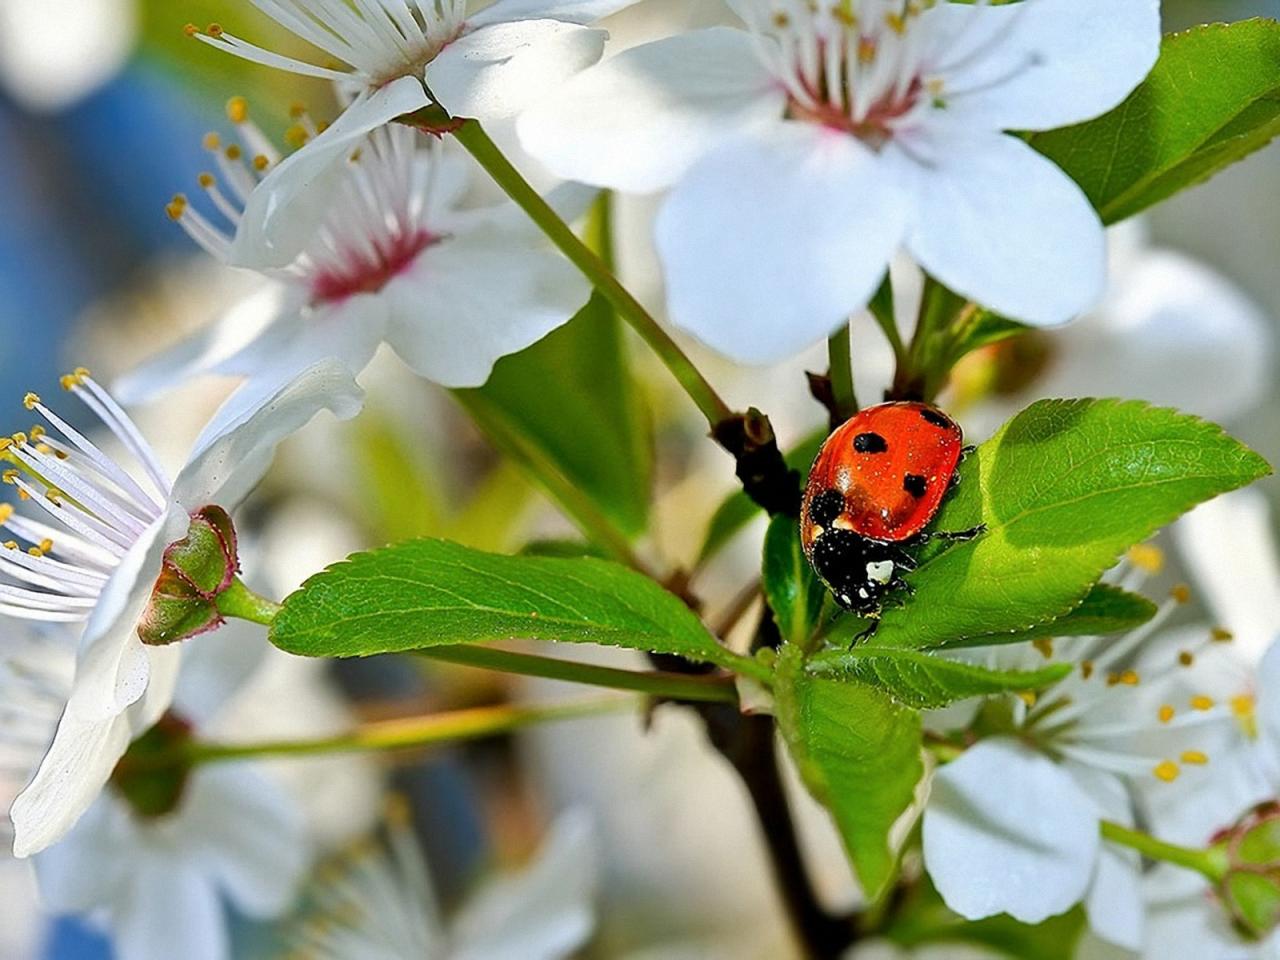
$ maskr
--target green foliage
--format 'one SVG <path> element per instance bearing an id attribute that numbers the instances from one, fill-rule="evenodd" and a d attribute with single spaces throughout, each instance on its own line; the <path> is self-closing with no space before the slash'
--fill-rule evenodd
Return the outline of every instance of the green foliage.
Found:
<path id="1" fill-rule="evenodd" d="M 926 652 L 879 646 L 872 642 L 857 645 L 846 651 L 830 651 L 819 654 L 810 661 L 806 669 L 811 675 L 836 679 L 854 679 L 881 688 L 906 705 L 921 709 L 942 707 L 968 697 L 1008 692 L 1038 691 L 1064 678 L 1073 669 L 1071 664 L 1055 664 L 1038 671 L 999 671 L 946 659 Z"/>
<path id="2" fill-rule="evenodd" d="M 1055 637 L 1103 636 L 1135 629 L 1150 620 L 1157 611 L 1156 605 L 1146 598 L 1107 584 L 1094 585 L 1081 603 L 1063 616 L 1024 631 L 976 635 L 937 645 L 939 649 L 1013 644 Z"/>
<path id="3" fill-rule="evenodd" d="M 826 598 L 826 590 L 809 565 L 801 544 L 798 526 L 794 518 L 781 515 L 771 521 L 765 538 L 762 580 L 764 592 L 784 640 L 804 647 L 813 634 Z"/>
<path id="4" fill-rule="evenodd" d="M 755 518 L 761 514 L 761 508 L 742 491 L 737 490 L 723 501 L 711 517 L 697 561 L 700 566 L 713 557 Z M 784 454 L 787 465 L 806 475 L 827 435 L 824 430 L 806 437 L 799 445 Z"/>
<path id="5" fill-rule="evenodd" d="M 271 642 L 288 652 L 308 656 L 347 657 L 417 650 L 436 646 L 487 643 L 517 638 L 578 643 L 594 643 L 678 655 L 702 662 L 736 666 L 737 658 L 720 646 L 686 605 L 647 577 L 612 562 L 589 557 L 504 556 L 486 553 L 443 540 L 421 539 L 353 556 L 314 576 L 286 600 L 271 628 Z"/>
<path id="6" fill-rule="evenodd" d="M 924 648 L 957 645 L 966 639 L 1039 629 L 1080 606 L 1102 574 L 1124 550 L 1205 499 L 1245 485 L 1270 472 L 1265 461 L 1210 423 L 1143 403 L 1108 400 L 1048 401 L 1035 403 L 1010 421 L 961 466 L 962 482 L 940 512 L 937 529 L 958 530 L 984 523 L 988 529 L 977 540 L 935 545 L 909 579 L 917 591 L 911 602 L 886 612 L 875 639 L 878 646 Z"/>
<path id="7" fill-rule="evenodd" d="M 861 885 L 869 898 L 879 897 L 894 872 L 895 858 L 889 843 L 889 830 L 912 802 L 915 787 L 924 773 L 921 759 L 922 727 L 920 715 L 873 687 L 855 680 L 834 681 L 805 672 L 799 648 L 788 646 L 779 655 L 775 702 L 779 726 L 809 790 L 832 814 Z"/>
<path id="8" fill-rule="evenodd" d="M 606 300 L 596 293 L 572 321 L 522 352 L 499 360 L 489 381 L 481 388 L 455 391 L 455 396 L 496 446 L 526 468 L 575 519 L 581 520 L 577 497 L 584 497 L 628 537 L 640 536 L 647 527 L 653 468 L 651 429 L 640 391 L 630 372 L 620 324 Z M 601 235 L 608 227 L 602 203 L 594 216 L 592 230 Z"/>
<path id="9" fill-rule="evenodd" d="M 1080 185 L 1107 224 L 1125 219 L 1182 190 L 1203 181 L 1269 143 L 1280 131 L 1280 23 L 1265 18 L 1233 23 L 1200 26 L 1166 38 L 1159 62 L 1145 81 L 1121 106 L 1099 118 L 1076 126 L 1031 136 L 1031 145 L 1060 165 Z"/>

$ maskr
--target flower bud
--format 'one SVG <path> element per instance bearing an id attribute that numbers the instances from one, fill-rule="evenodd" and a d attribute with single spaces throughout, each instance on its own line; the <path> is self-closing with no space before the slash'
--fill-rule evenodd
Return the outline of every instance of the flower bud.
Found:
<path id="1" fill-rule="evenodd" d="M 1219 838 L 1219 844 L 1227 856 L 1227 868 L 1219 887 L 1221 898 L 1240 932 L 1251 939 L 1262 940 L 1280 925 L 1280 802 L 1269 801 L 1254 808 L 1238 823 Z"/>
<path id="2" fill-rule="evenodd" d="M 186 537 L 170 545 L 165 552 L 162 570 L 156 582 L 148 607 L 139 624 L 139 635 L 146 644 L 163 645 L 183 640 L 217 628 L 224 622 L 217 608 L 217 598 L 233 584 L 239 567 L 234 526 L 228 514 L 218 506 L 206 506 L 194 514 Z"/>
<path id="3" fill-rule="evenodd" d="M 161 817 L 176 810 L 181 800 L 190 771 L 190 764 L 183 754 L 183 749 L 191 739 L 191 724 L 169 711 L 157 723 L 133 742 L 112 773 L 110 784 L 139 817 Z"/>

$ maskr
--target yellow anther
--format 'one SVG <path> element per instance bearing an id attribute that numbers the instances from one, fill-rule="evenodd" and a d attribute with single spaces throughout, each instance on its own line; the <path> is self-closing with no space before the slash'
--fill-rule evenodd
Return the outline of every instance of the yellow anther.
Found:
<path id="1" fill-rule="evenodd" d="M 78 367 L 70 373 L 65 375 L 60 378 L 60 384 L 64 390 L 71 391 L 77 387 L 82 386 L 85 380 L 89 378 L 90 374 L 89 369 L 82 367 Z"/>
<path id="2" fill-rule="evenodd" d="M 260 172 L 266 170 L 270 163 L 269 159 L 266 155 L 258 154 L 252 159 L 252 164 L 255 169 Z"/>
<path id="3" fill-rule="evenodd" d="M 1190 704 L 1193 709 L 1199 711 L 1206 711 L 1210 710 L 1214 707 L 1215 703 L 1211 697 L 1204 695 L 1195 695 L 1190 700 Z"/>
<path id="4" fill-rule="evenodd" d="M 216 182 L 216 178 L 212 173 L 206 172 L 201 172 L 198 177 L 197 180 L 200 187 L 207 190 L 215 186 Z"/>
<path id="5" fill-rule="evenodd" d="M 330 125 L 330 121 L 320 121 L 316 126 L 317 133 L 324 133 L 328 129 Z"/>
<path id="6" fill-rule="evenodd" d="M 1157 765 L 1153 770 L 1154 775 L 1163 782 L 1169 783 L 1175 781 L 1178 777 L 1180 773 L 1180 769 L 1176 763 L 1170 760 L 1164 760 Z"/>
<path id="7" fill-rule="evenodd" d="M 83 381 L 91 376 L 90 370 L 83 366 L 78 366 L 73 371 L 73 375 Z"/>
<path id="8" fill-rule="evenodd" d="M 12 435 L 12 441 L 14 445 L 20 447 L 26 444 L 28 440 L 28 438 L 26 434 L 22 432 L 17 432 Z"/>
<path id="9" fill-rule="evenodd" d="M 188 202 L 187 198 L 181 194 L 176 194 L 165 207 L 165 211 L 170 220 L 177 221 L 181 220 L 187 208 Z"/>
<path id="10" fill-rule="evenodd" d="M 1051 659 L 1054 654 L 1054 647 L 1052 638 L 1040 638 L 1033 641 L 1033 647 L 1047 659 Z"/>
<path id="11" fill-rule="evenodd" d="M 1194 654 L 1189 651 L 1184 650 L 1179 653 L 1178 658 L 1179 664 L 1184 667 L 1189 667 L 1193 666 L 1195 659 Z"/>
<path id="12" fill-rule="evenodd" d="M 37 557 L 41 557 L 44 555 L 43 552 L 39 546 L 33 546 L 28 548 L 27 552 L 30 556 Z"/>
<path id="13" fill-rule="evenodd" d="M 1033 691 L 1022 691 L 1016 695 L 1025 703 L 1027 707 L 1034 707 L 1037 701 L 1037 694 Z"/>
<path id="14" fill-rule="evenodd" d="M 1133 565 L 1150 574 L 1159 574 L 1164 566 L 1165 559 L 1163 551 L 1150 544 L 1139 544 L 1130 548 L 1127 553 L 1127 557 Z"/>
<path id="15" fill-rule="evenodd" d="M 1256 702 L 1253 696 L 1247 694 L 1243 694 L 1232 697 L 1229 702 L 1233 714 L 1238 717 L 1246 717 L 1251 716 L 1255 713 Z"/>
<path id="16" fill-rule="evenodd" d="M 1188 750 L 1181 753 L 1180 758 L 1181 762 L 1185 764 L 1196 765 L 1204 765 L 1208 763 L 1209 759 L 1208 755 L 1203 752 L 1194 750 Z"/>
<path id="17" fill-rule="evenodd" d="M 32 426 L 29 432 L 30 437 L 33 441 L 41 439 L 46 435 L 46 431 L 44 427 L 38 424 Z"/>
<path id="18" fill-rule="evenodd" d="M 205 33 L 211 37 L 216 38 L 221 38 L 224 32 L 222 25 L 212 21 L 206 28 Z"/>
<path id="19" fill-rule="evenodd" d="M 1135 686 L 1140 683 L 1140 677 L 1138 673 L 1131 668 L 1122 672 L 1119 676 L 1119 682 L 1124 685 Z"/>
<path id="20" fill-rule="evenodd" d="M 238 95 L 230 98 L 227 102 L 226 107 L 226 111 L 228 118 L 232 123 L 239 124 L 243 123 L 247 120 L 249 107 L 248 100 L 243 96 Z"/>
<path id="21" fill-rule="evenodd" d="M 1189 602 L 1191 598 L 1191 591 L 1189 586 L 1185 584 L 1178 584 L 1171 589 L 1170 593 L 1171 597 L 1179 604 L 1185 604 Z"/>
<path id="22" fill-rule="evenodd" d="M 1172 721 L 1175 715 L 1175 708 L 1171 705 L 1166 704 L 1159 707 L 1158 716 L 1160 722 L 1166 724 Z"/>
<path id="23" fill-rule="evenodd" d="M 29 392 L 25 394 L 23 401 L 24 407 L 28 410 L 32 410 L 41 402 L 39 396 L 33 392 Z"/>
<path id="24" fill-rule="evenodd" d="M 56 454 L 52 447 L 45 443 L 39 443 L 34 446 L 37 452 L 43 455 L 49 455 Z M 65 454 L 60 458 L 65 459 Z"/>
<path id="25" fill-rule="evenodd" d="M 211 151 L 215 151 L 221 148 L 221 140 L 219 135 L 215 132 L 209 132 L 204 135 L 202 142 L 204 149 Z"/>
<path id="26" fill-rule="evenodd" d="M 1222 643 L 1229 642 L 1234 639 L 1234 634 L 1230 631 L 1221 627 L 1213 627 L 1210 632 L 1211 641 Z"/>
<path id="27" fill-rule="evenodd" d="M 18 493 L 18 497 L 20 501 L 26 501 L 30 500 L 30 494 L 24 489 L 19 489 Z"/>
<path id="28" fill-rule="evenodd" d="M 16 469 L 8 469 L 0 473 L 0 480 L 8 484 L 16 484 L 21 472 Z"/>
<path id="29" fill-rule="evenodd" d="M 0 524 L 7 522 L 12 516 L 14 512 L 14 508 L 12 504 L 8 503 L 2 503 L 0 506 Z"/>
<path id="30" fill-rule="evenodd" d="M 874 62 L 877 52 L 877 44 L 873 39 L 866 37 L 861 37 L 858 44 L 857 57 L 860 63 L 865 65 Z"/>
<path id="31" fill-rule="evenodd" d="M 43 553 L 47 553 L 52 550 L 54 545 L 52 539 L 46 538 L 39 543 L 39 548 Z"/>
<path id="32" fill-rule="evenodd" d="M 19 549 L 19 545 L 16 541 L 11 540 L 3 542 L 3 548 L 10 550 L 15 550 Z"/>
<path id="33" fill-rule="evenodd" d="M 0 437 L 0 452 L 3 452 L 13 445 L 13 441 L 12 438 L 6 437 Z"/>
<path id="34" fill-rule="evenodd" d="M 237 144 L 229 144 L 224 151 L 226 158 L 232 161 L 238 161 L 242 156 L 243 152 L 241 147 Z"/>
<path id="35" fill-rule="evenodd" d="M 895 33 L 902 35 L 906 33 L 907 23 L 906 18 L 899 14 L 893 13 L 888 13 L 885 18 L 886 25 Z"/>
<path id="36" fill-rule="evenodd" d="M 1113 687 L 1119 685 L 1122 680 L 1122 675 L 1118 672 L 1108 672 L 1106 679 L 1106 685 L 1109 687 Z"/>
<path id="37" fill-rule="evenodd" d="M 188 37 L 192 37 L 197 36 L 200 32 L 199 27 L 193 23 L 187 23 L 183 28 L 184 34 Z"/>
<path id="38" fill-rule="evenodd" d="M 287 129 L 284 133 L 285 142 L 290 146 L 295 148 L 299 148 L 306 143 L 309 138 L 309 134 L 305 128 L 299 124 L 294 124 Z"/>
<path id="39" fill-rule="evenodd" d="M 292 119 L 298 120 L 305 116 L 308 112 L 305 104 L 298 102 L 293 102 L 289 108 L 289 114 Z"/>
<path id="40" fill-rule="evenodd" d="M 45 492 L 45 497 L 48 502 L 54 506 L 58 507 L 62 507 L 62 498 L 65 496 L 62 491 L 56 488 L 50 487 Z"/>
<path id="41" fill-rule="evenodd" d="M 1094 671 L 1094 665 L 1092 661 L 1086 659 L 1081 662 L 1081 672 L 1084 680 L 1090 679 Z"/>

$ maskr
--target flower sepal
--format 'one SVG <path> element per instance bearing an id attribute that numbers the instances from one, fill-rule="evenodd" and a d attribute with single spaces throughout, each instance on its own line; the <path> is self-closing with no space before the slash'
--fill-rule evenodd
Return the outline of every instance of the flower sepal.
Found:
<path id="1" fill-rule="evenodd" d="M 1268 801 L 1253 808 L 1233 827 L 1219 837 L 1214 849 L 1221 852 L 1226 861 L 1225 871 L 1219 885 L 1219 895 L 1234 925 L 1241 934 L 1251 940 L 1263 940 L 1280 926 L 1280 801 Z"/>
<path id="2" fill-rule="evenodd" d="M 234 584 L 239 567 L 235 530 L 230 517 L 222 508 L 210 505 L 194 512 L 186 537 L 170 545 L 165 552 L 162 571 L 156 582 L 148 607 L 138 627 L 139 637 L 149 645 L 163 645 L 178 642 L 215 629 L 225 622 L 218 608 L 218 598 Z"/>

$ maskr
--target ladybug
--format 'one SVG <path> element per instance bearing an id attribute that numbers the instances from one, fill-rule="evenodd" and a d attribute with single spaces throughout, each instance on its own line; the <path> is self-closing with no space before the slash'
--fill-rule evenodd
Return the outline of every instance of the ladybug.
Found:
<path id="1" fill-rule="evenodd" d="M 836 429 L 824 443 L 812 466 L 801 509 L 801 541 L 809 562 L 843 608 L 873 622 L 866 635 L 874 631 L 887 599 L 899 592 L 911 593 L 911 587 L 900 575 L 917 567 L 909 550 L 931 539 L 968 540 L 980 535 L 986 527 L 951 533 L 924 533 L 959 478 L 956 469 L 966 452 L 960 425 L 934 406 L 918 402 L 888 402 L 864 409 Z"/>

